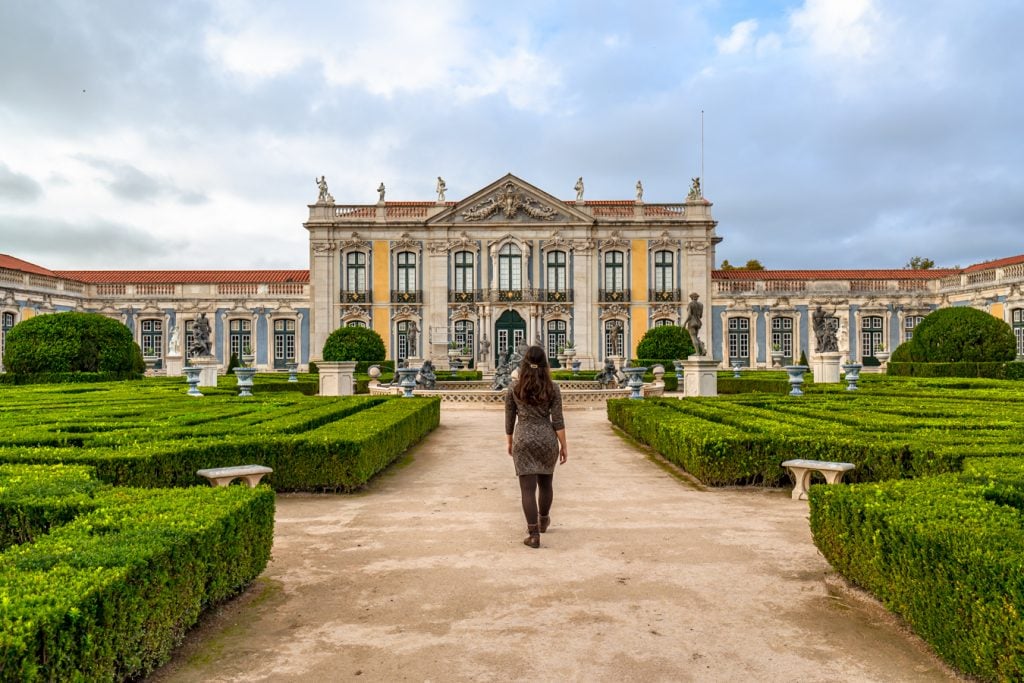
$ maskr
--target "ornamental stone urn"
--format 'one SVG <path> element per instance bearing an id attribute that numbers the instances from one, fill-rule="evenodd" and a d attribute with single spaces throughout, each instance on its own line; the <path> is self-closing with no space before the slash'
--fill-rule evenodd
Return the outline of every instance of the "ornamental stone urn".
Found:
<path id="1" fill-rule="evenodd" d="M 399 376 L 399 385 L 403 391 L 403 398 L 411 398 L 414 396 L 413 391 L 416 386 L 416 378 L 420 371 L 419 367 L 406 367 L 397 369 Z"/>
<path id="2" fill-rule="evenodd" d="M 848 384 L 847 391 L 851 391 L 858 390 L 857 383 L 859 379 L 859 373 L 862 367 L 861 364 L 852 363 L 850 364 L 844 364 L 842 367 L 844 371 L 846 380 Z"/>
<path id="3" fill-rule="evenodd" d="M 804 375 L 809 368 L 805 365 L 791 365 L 785 367 L 791 387 L 790 396 L 801 396 L 805 393 L 801 390 L 801 386 L 804 382 Z"/>
<path id="4" fill-rule="evenodd" d="M 738 362 L 732 363 L 733 374 L 733 378 L 741 378 L 742 376 L 741 374 L 742 364 Z"/>
<path id="5" fill-rule="evenodd" d="M 285 366 L 289 375 L 287 382 L 292 383 L 298 382 L 297 373 L 298 368 L 298 364 L 294 361 L 288 361 Z"/>
<path id="6" fill-rule="evenodd" d="M 252 397 L 253 379 L 257 369 L 253 367 L 237 367 L 232 370 L 236 376 L 236 380 L 239 391 L 238 397 Z"/>
<path id="7" fill-rule="evenodd" d="M 647 372 L 647 367 L 626 367 L 621 370 L 627 375 L 627 386 L 631 389 L 630 399 L 639 400 L 643 399 L 642 391 L 643 383 L 643 375 Z"/>
<path id="8" fill-rule="evenodd" d="M 200 381 L 200 376 L 203 370 L 203 368 L 195 366 L 186 366 L 183 369 L 188 387 L 187 395 L 195 397 L 202 397 L 203 395 L 198 388 Z"/>

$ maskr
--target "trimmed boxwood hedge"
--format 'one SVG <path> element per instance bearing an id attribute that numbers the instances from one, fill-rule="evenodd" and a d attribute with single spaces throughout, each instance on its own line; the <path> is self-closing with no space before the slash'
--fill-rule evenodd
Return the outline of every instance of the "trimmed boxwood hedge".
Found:
<path id="1" fill-rule="evenodd" d="M 18 374 L 97 372 L 125 374 L 145 372 L 145 365 L 140 351 L 127 327 L 119 322 L 95 313 L 64 312 L 33 317 L 17 324 L 6 333 L 3 363 L 7 371 Z"/>
<path id="2" fill-rule="evenodd" d="M 0 679 L 24 681 L 77 680 L 123 680 L 143 677 L 164 662 L 203 610 L 237 593 L 264 570 L 271 550 L 274 518 L 274 494 L 266 487 L 195 487 L 187 490 L 108 488 L 84 491 L 80 470 L 65 470 L 50 482 L 17 468 L 0 468 L 4 509 L 36 510 L 24 517 L 20 534 L 32 538 L 0 553 Z M 61 487 L 81 504 L 80 515 L 66 520 L 59 511 L 48 517 L 41 511 L 47 503 L 59 510 Z M 44 534 L 42 523 L 53 524 Z"/>
<path id="3" fill-rule="evenodd" d="M 930 362 L 896 362 L 890 361 L 887 367 L 887 374 L 894 376 L 917 377 L 970 377 L 1018 380 L 1024 379 L 1024 362 L 1017 361 L 1005 362 L 952 362 L 948 363 Z"/>
<path id="4" fill-rule="evenodd" d="M 992 458 L 965 462 L 964 472 L 911 481 L 895 481 L 854 486 L 812 486 L 810 492 L 811 527 L 815 543 L 833 567 L 851 581 L 875 594 L 887 607 L 903 617 L 945 660 L 963 671 L 988 681 L 1024 680 L 1024 458 Z"/>

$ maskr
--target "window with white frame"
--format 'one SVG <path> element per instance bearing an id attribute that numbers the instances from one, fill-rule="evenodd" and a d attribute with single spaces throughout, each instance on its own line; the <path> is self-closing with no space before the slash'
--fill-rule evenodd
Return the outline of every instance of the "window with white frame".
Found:
<path id="1" fill-rule="evenodd" d="M 547 322 L 547 354 L 549 358 L 557 357 L 560 349 L 564 349 L 567 339 L 567 325 L 565 321 L 561 320 L 551 320 Z"/>
<path id="2" fill-rule="evenodd" d="M 1017 357 L 1024 357 L 1024 309 L 1013 309 L 1011 314 L 1012 326 L 1016 338 L 1017 352 Z"/>
<path id="3" fill-rule="evenodd" d="M 5 349 L 6 339 L 7 332 L 15 325 L 15 314 L 11 312 L 4 312 L 0 321 L 0 370 L 3 367 L 2 360 Z"/>
<path id="4" fill-rule="evenodd" d="M 772 352 L 782 354 L 785 359 L 793 359 L 793 318 L 788 316 L 776 316 L 772 318 L 771 328 L 772 336 Z"/>
<path id="5" fill-rule="evenodd" d="M 461 350 L 468 349 L 471 354 L 474 346 L 474 323 L 467 320 L 457 320 L 454 324 L 454 340 L 457 346 Z"/>
<path id="6" fill-rule="evenodd" d="M 675 320 L 670 319 L 661 318 L 663 319 L 657 319 L 653 322 L 655 327 L 668 326 L 675 325 Z"/>
<path id="7" fill-rule="evenodd" d="M 861 324 L 861 358 L 873 357 L 877 351 L 882 350 L 883 342 L 883 317 L 870 315 L 862 317 Z"/>
<path id="8" fill-rule="evenodd" d="M 728 336 L 729 358 L 730 364 L 737 361 L 749 364 L 749 332 L 750 322 L 748 318 L 742 317 L 732 317 L 728 319 Z"/>
<path id="9" fill-rule="evenodd" d="M 499 262 L 499 291 L 516 291 L 522 289 L 522 253 L 519 247 L 512 243 L 507 243 L 501 247 L 498 254 Z"/>
<path id="10" fill-rule="evenodd" d="M 410 334 L 413 323 L 410 321 L 398 321 L 396 328 L 397 359 L 405 359 L 415 354 L 415 350 L 410 348 Z"/>
<path id="11" fill-rule="evenodd" d="M 366 292 L 366 254 L 358 251 L 348 252 L 346 259 L 346 291 L 354 293 L 362 293 Z"/>
<path id="12" fill-rule="evenodd" d="M 605 322 L 605 356 L 624 356 L 624 325 L 622 321 L 616 320 L 609 320 Z"/>
<path id="13" fill-rule="evenodd" d="M 397 285 L 396 289 L 401 292 L 414 292 L 417 288 L 416 265 L 416 254 L 408 251 L 398 252 L 397 259 Z"/>
<path id="14" fill-rule="evenodd" d="M 275 366 L 283 366 L 287 361 L 296 359 L 295 350 L 295 339 L 296 321 L 292 319 L 276 319 L 274 322 L 274 360 Z"/>
<path id="15" fill-rule="evenodd" d="M 671 292 L 674 288 L 674 256 L 673 252 L 665 250 L 655 252 L 655 274 L 654 287 L 657 292 Z"/>
<path id="16" fill-rule="evenodd" d="M 547 290 L 558 292 L 567 292 L 567 276 L 566 255 L 564 251 L 552 251 L 547 253 L 546 258 L 547 262 L 546 283 Z"/>
<path id="17" fill-rule="evenodd" d="M 366 322 L 361 320 L 351 320 L 347 323 L 347 327 L 359 327 L 363 328 L 367 327 Z"/>
<path id="18" fill-rule="evenodd" d="M 144 358 L 151 359 L 161 358 L 163 349 L 163 321 L 159 319 L 143 319 L 141 322 L 141 336 L 140 340 Z"/>
<path id="19" fill-rule="evenodd" d="M 474 254 L 469 251 L 459 251 L 454 254 L 454 291 L 467 292 L 474 290 Z"/>
<path id="20" fill-rule="evenodd" d="M 252 353 L 251 327 L 252 323 L 250 319 L 233 319 L 229 321 L 229 355 L 232 354 L 239 358 Z"/>
<path id="21" fill-rule="evenodd" d="M 625 290 L 624 262 L 624 254 L 620 251 L 610 251 L 605 253 L 604 258 L 604 277 L 603 288 L 608 291 L 621 292 Z"/>
<path id="22" fill-rule="evenodd" d="M 923 320 L 925 316 L 917 315 L 908 315 L 904 317 L 903 327 L 904 335 L 904 341 L 910 341 L 913 337 L 914 328 Z"/>

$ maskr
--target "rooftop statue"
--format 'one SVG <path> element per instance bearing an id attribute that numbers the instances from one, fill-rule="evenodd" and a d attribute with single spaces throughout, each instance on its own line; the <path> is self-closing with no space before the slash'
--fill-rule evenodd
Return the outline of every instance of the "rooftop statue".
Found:
<path id="1" fill-rule="evenodd" d="M 584 184 L 582 176 L 578 178 L 577 182 L 574 187 L 576 194 L 576 201 L 583 201 L 584 191 Z"/>
<path id="2" fill-rule="evenodd" d="M 691 188 L 687 197 L 688 200 L 697 200 L 702 198 L 701 180 L 700 177 L 693 177 Z"/>
<path id="3" fill-rule="evenodd" d="M 323 203 L 330 204 L 334 204 L 334 198 L 329 192 L 327 183 L 324 176 L 322 176 L 318 179 L 314 178 L 319 191 L 317 202 L 319 204 Z"/>
<path id="4" fill-rule="evenodd" d="M 379 196 L 379 203 L 385 203 L 385 194 L 386 190 L 385 186 L 382 181 L 377 189 Z"/>
<path id="5" fill-rule="evenodd" d="M 636 202 L 641 203 L 643 200 L 643 188 L 641 180 L 638 180 L 636 184 Z"/>
<path id="6" fill-rule="evenodd" d="M 440 175 L 437 178 L 436 190 L 437 194 L 437 202 L 441 203 L 445 202 L 446 183 Z"/>

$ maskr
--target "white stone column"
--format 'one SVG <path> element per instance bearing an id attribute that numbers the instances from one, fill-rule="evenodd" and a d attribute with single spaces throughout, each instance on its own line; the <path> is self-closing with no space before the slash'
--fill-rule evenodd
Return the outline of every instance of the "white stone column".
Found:
<path id="1" fill-rule="evenodd" d="M 595 265 L 597 256 L 592 245 L 577 243 L 573 250 L 572 275 L 573 300 L 572 305 L 572 333 L 577 353 L 576 358 L 581 361 L 581 368 L 585 370 L 593 370 L 596 366 L 597 351 L 600 343 L 600 330 L 595 332 L 598 282 Z"/>

